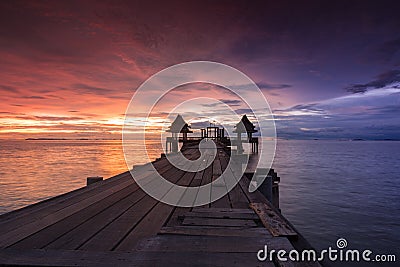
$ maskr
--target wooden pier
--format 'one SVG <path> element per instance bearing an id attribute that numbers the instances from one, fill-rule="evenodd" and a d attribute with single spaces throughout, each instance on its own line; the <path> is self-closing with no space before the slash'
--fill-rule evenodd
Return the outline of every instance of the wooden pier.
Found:
<path id="1" fill-rule="evenodd" d="M 100 177 L 91 177 L 88 186 L 0 216 L 0 265 L 78 266 L 107 266 L 112 265 L 145 266 L 320 266 L 319 262 L 302 262 L 280 261 L 275 253 L 272 261 L 259 261 L 256 254 L 267 245 L 269 251 L 283 249 L 288 252 L 294 249 L 301 251 L 312 247 L 281 214 L 279 208 L 279 178 L 274 171 L 253 170 L 251 162 L 240 181 L 228 194 L 214 202 L 200 207 L 186 208 L 171 206 L 152 198 L 141 189 L 128 171 L 105 180 Z M 216 143 L 216 157 L 207 160 L 207 167 L 200 171 L 184 171 L 171 164 L 167 157 L 163 156 L 151 163 L 164 178 L 175 184 L 196 188 L 210 183 L 215 180 L 226 170 L 232 153 L 231 146 L 226 145 L 223 130 L 213 129 L 215 134 L 211 136 L 210 131 L 203 131 L 204 136 L 199 139 L 189 139 L 186 134 L 191 131 L 185 125 L 182 153 L 189 161 L 200 158 L 199 143 L 202 138 L 210 138 Z M 264 183 L 253 193 L 247 191 L 254 171 L 266 176 Z M 135 179 L 145 179 L 152 183 L 152 174 L 143 167 L 134 168 Z M 179 129 L 175 130 L 171 127 L 174 141 L 178 139 Z M 210 190 L 221 190 L 221 185 L 214 184 Z M 172 150 L 177 150 L 177 144 L 172 144 Z M 246 131 L 237 129 L 238 135 Z M 195 200 L 197 196 L 191 196 Z"/>
<path id="2" fill-rule="evenodd" d="M 310 263 L 280 262 L 275 258 L 275 262 L 259 262 L 256 253 L 266 245 L 271 249 L 285 249 L 289 251 L 294 248 L 298 250 L 309 248 L 309 244 L 305 240 L 260 191 L 248 193 L 249 178 L 244 175 L 239 184 L 224 197 L 208 205 L 192 208 L 173 207 L 157 201 L 149 196 L 137 185 L 128 171 L 119 175 L 57 197 L 0 216 L 0 265 L 44 265 L 55 266 L 88 265 L 173 266 L 205 265 L 215 266 L 320 266 L 314 262 Z M 218 153 L 211 165 L 201 172 L 184 172 L 171 165 L 166 158 L 159 159 L 152 163 L 165 178 L 177 184 L 195 187 L 209 183 L 225 170 L 230 155 L 225 146 L 218 143 Z M 195 144 L 184 148 L 183 153 L 188 159 L 195 159 L 201 155 Z"/>

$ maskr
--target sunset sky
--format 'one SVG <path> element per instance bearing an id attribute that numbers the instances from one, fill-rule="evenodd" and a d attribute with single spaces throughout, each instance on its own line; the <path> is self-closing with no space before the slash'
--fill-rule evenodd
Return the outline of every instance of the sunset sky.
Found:
<path id="1" fill-rule="evenodd" d="M 126 108 L 137 87 L 152 75 L 171 65 L 194 60 L 215 61 L 233 66 L 246 74 L 257 83 L 271 105 L 276 121 L 278 137 L 292 139 L 333 138 L 400 139 L 400 5 L 392 1 L 280 1 L 171 1 L 110 1 L 0 1 L 0 139 L 36 137 L 91 138 L 120 138 Z M 225 92 L 212 87 L 194 86 L 175 90 L 170 98 L 178 103 L 188 96 L 209 96 L 230 104 L 240 113 L 246 113 L 246 108 Z M 160 111 L 173 103 L 166 98 L 159 106 Z M 154 123 L 162 122 L 166 117 L 161 116 L 153 118 Z M 203 107 L 210 112 L 209 118 L 214 110 L 207 103 Z"/>

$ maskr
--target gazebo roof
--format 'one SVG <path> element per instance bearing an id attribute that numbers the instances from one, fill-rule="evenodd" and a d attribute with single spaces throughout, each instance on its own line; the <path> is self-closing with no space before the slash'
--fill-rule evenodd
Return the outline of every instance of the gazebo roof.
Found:
<path id="1" fill-rule="evenodd" d="M 254 125 L 250 121 L 246 115 L 243 115 L 243 116 L 240 122 L 234 127 L 237 129 L 232 132 L 237 133 L 245 133 L 245 132 L 249 133 L 253 133 L 257 132 Z"/>
<path id="2" fill-rule="evenodd" d="M 180 114 L 179 113 L 173 122 L 167 131 L 167 132 L 178 133 L 192 133 L 192 131 L 188 128 L 191 128 L 184 120 Z"/>

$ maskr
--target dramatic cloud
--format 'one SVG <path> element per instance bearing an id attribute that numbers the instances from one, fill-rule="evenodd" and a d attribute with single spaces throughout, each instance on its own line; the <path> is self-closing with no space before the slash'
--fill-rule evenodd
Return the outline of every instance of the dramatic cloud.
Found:
<path id="1" fill-rule="evenodd" d="M 397 83 L 400 83 L 400 70 L 391 70 L 386 72 L 382 73 L 376 77 L 376 79 L 372 81 L 365 84 L 354 84 L 349 86 L 345 88 L 348 92 L 355 93 L 364 93 L 369 89 L 376 89 L 383 88 L 383 87 Z M 394 85 L 396 87 L 400 85 Z"/>
<path id="2" fill-rule="evenodd" d="M 320 1 L 295 2 L 291 1 L 205 1 L 97 1 L 0 1 L 0 8 L 0 134 L 2 138 L 19 138 L 32 135 L 68 134 L 72 136 L 119 136 L 126 107 L 135 91 L 147 78 L 165 68 L 178 63 L 195 60 L 209 60 L 227 64 L 240 70 L 256 82 L 275 111 L 280 122 L 278 132 L 291 132 L 291 138 L 299 138 L 313 134 L 345 134 L 346 132 L 323 131 L 322 129 L 346 128 L 359 123 L 359 117 L 337 117 L 337 125 L 318 126 L 340 114 L 361 114 L 385 113 L 399 104 L 389 100 L 387 88 L 395 89 L 399 80 L 399 34 L 398 2 L 363 2 L 360 10 L 360 3 L 337 1 L 321 5 Z M 176 104 L 194 97 L 208 97 L 220 100 L 241 113 L 249 113 L 248 107 L 242 105 L 241 101 L 216 86 L 196 84 L 190 87 L 179 88 L 163 99 L 154 111 L 154 123 L 158 124 Z M 192 115 L 223 119 L 217 116 L 222 106 L 213 102 L 197 106 Z M 392 137 L 396 120 L 385 115 L 380 122 Z M 345 98 L 362 93 L 368 98 Z M 376 128 L 362 128 L 373 135 Z M 149 103 L 137 107 L 138 114 Z M 365 118 L 362 125 L 367 126 L 371 123 Z M 371 80 L 377 72 L 382 74 Z M 371 91 L 376 91 L 375 95 L 367 95 Z M 253 92 L 246 92 L 250 98 Z"/>
<path id="3" fill-rule="evenodd" d="M 303 138 L 308 139 L 317 138 L 352 139 L 356 138 L 373 139 L 400 139 L 400 120 L 398 116 L 400 109 L 400 88 L 395 88 L 389 86 L 368 91 L 363 94 L 356 94 L 329 99 L 316 103 L 297 105 L 289 108 L 274 111 L 278 127 L 278 136 L 282 138 Z"/>

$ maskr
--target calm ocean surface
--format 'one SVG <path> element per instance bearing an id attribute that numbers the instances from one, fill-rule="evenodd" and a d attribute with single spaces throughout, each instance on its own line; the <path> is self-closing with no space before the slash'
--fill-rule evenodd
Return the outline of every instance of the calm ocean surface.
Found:
<path id="1" fill-rule="evenodd" d="M 273 166 L 281 178 L 280 197 L 282 212 L 317 249 L 336 248 L 336 240 L 341 237 L 347 239 L 348 248 L 371 249 L 374 253 L 395 254 L 400 261 L 400 142 L 381 141 L 279 141 Z M 120 141 L 4 141 L 0 142 L 0 214 L 86 185 L 86 176 L 102 176 L 106 178 L 127 170 L 122 151 Z M 151 158 L 158 157 L 160 152 L 155 145 L 150 150 Z M 143 157 L 138 153 L 137 164 L 145 163 Z M 387 264 L 380 264 L 376 266 L 390 266 Z M 343 263 L 337 266 L 350 266 Z"/>

